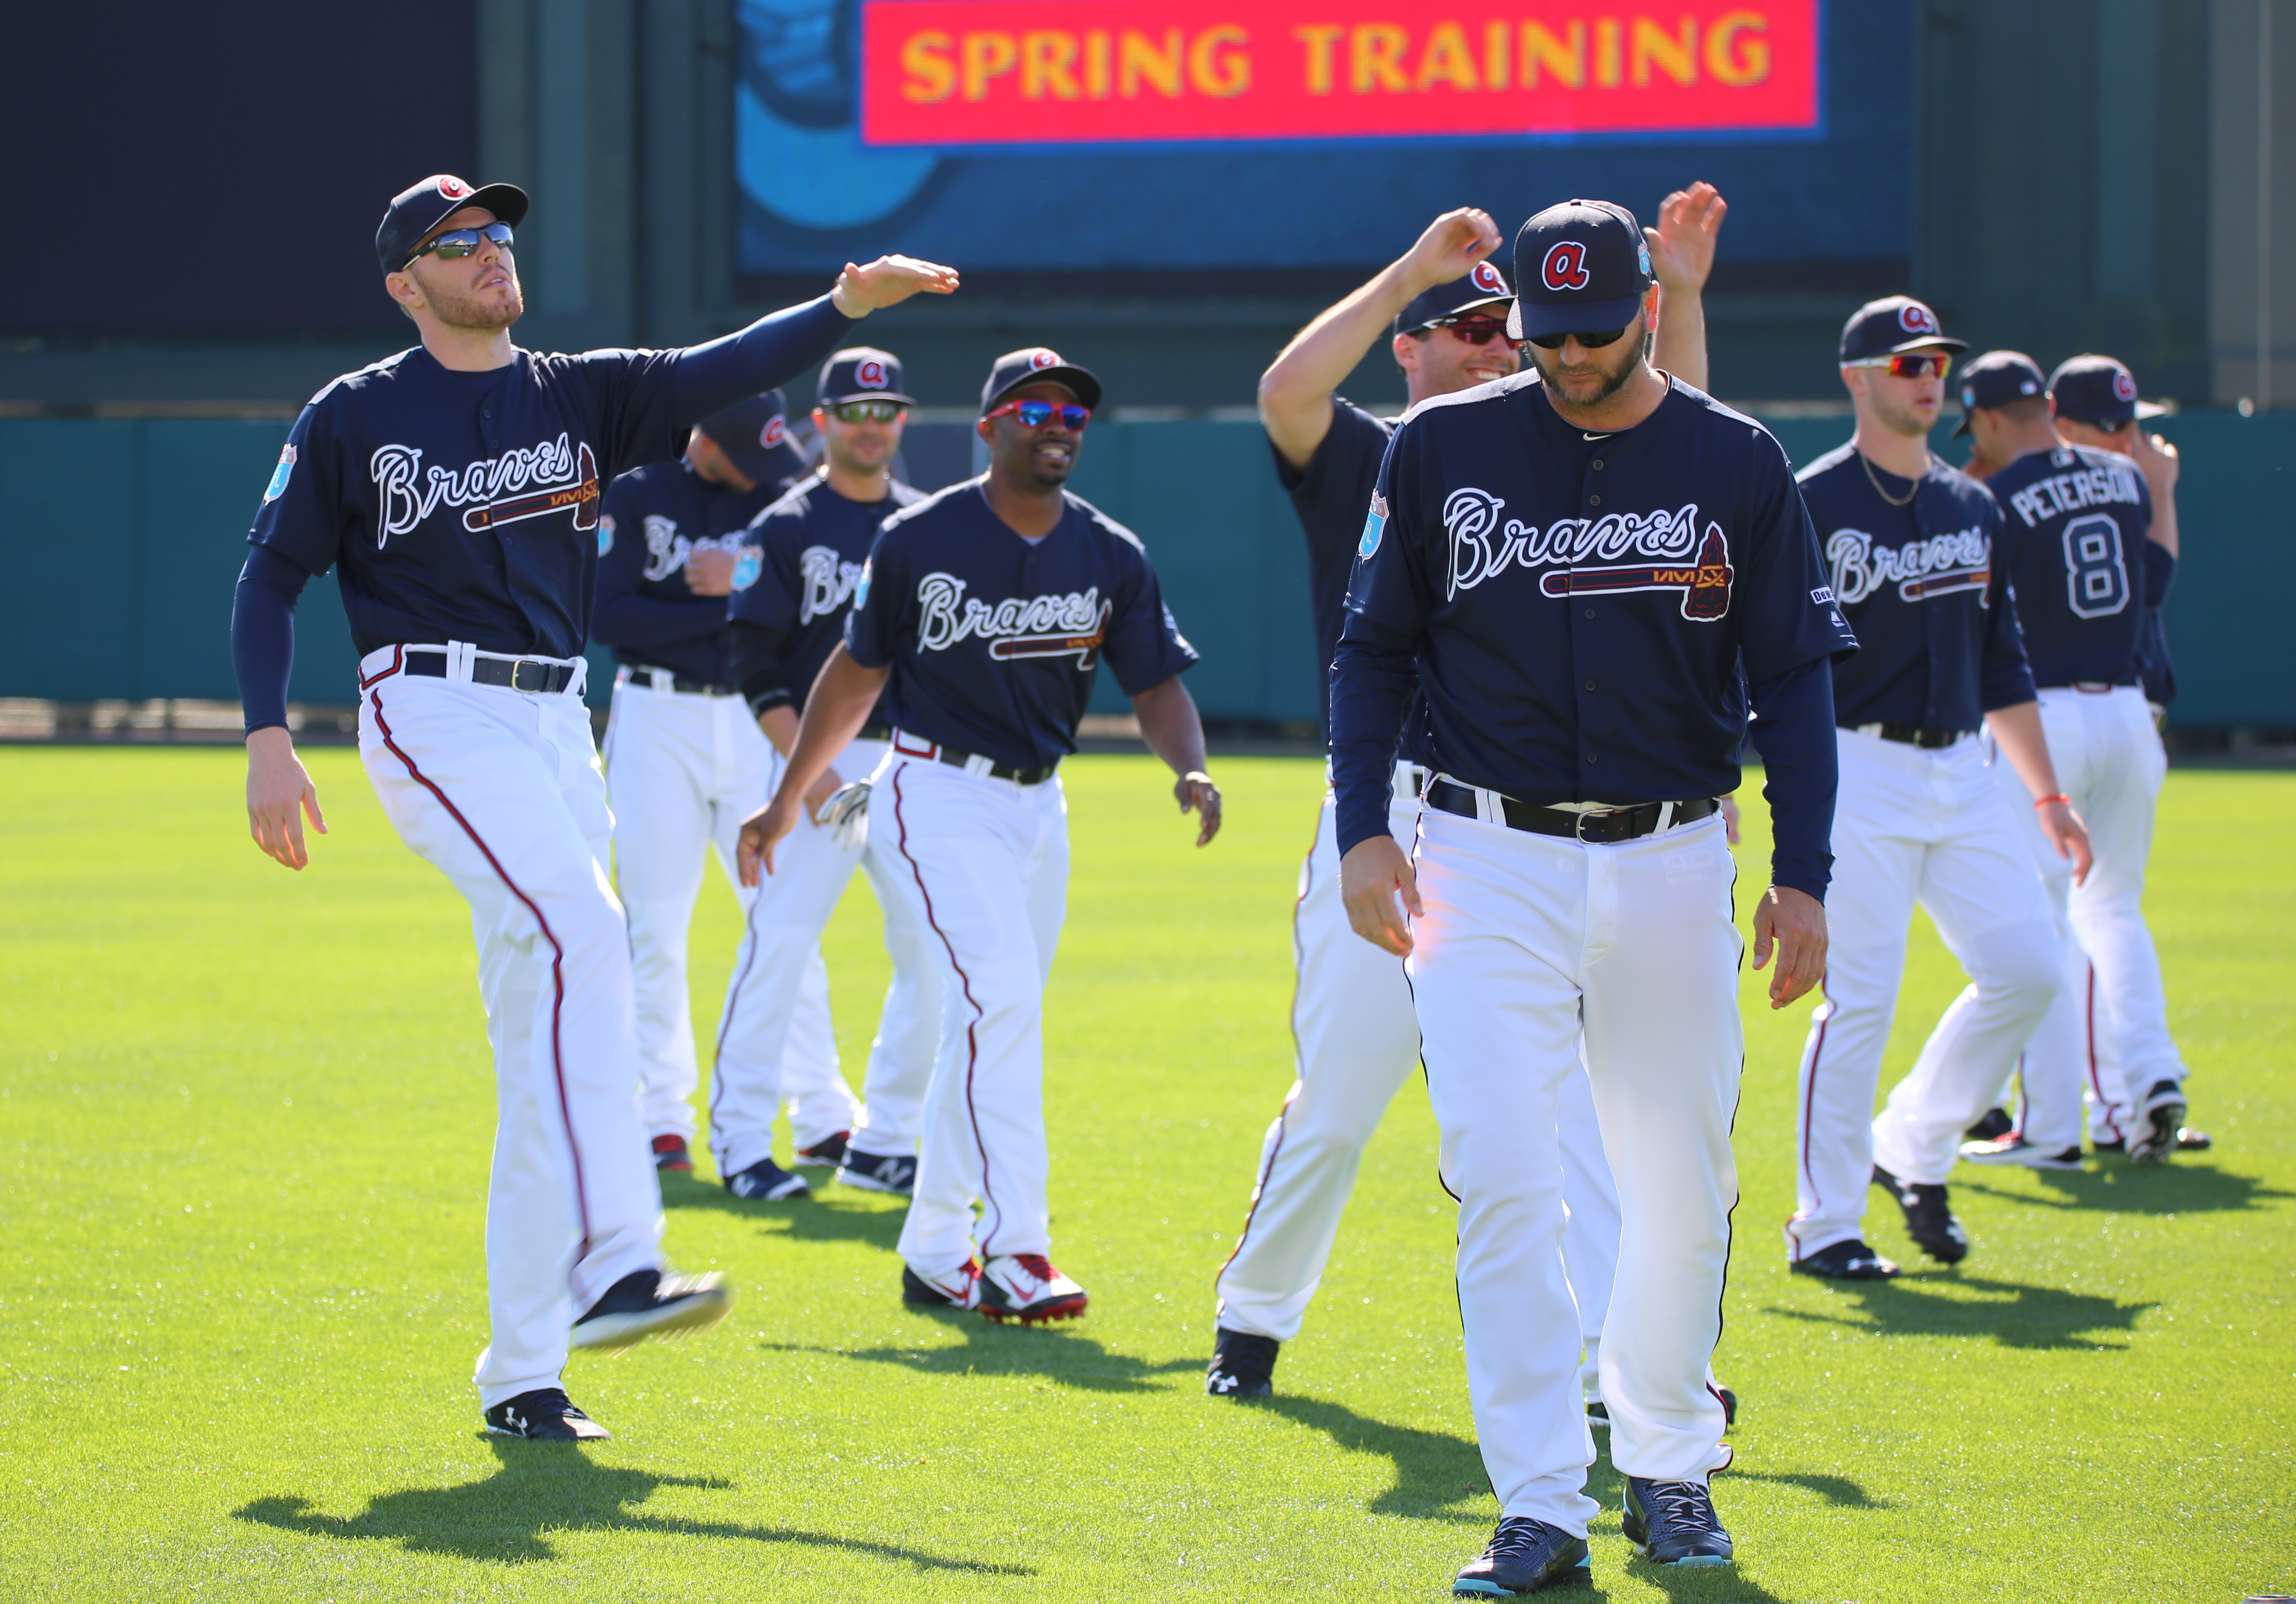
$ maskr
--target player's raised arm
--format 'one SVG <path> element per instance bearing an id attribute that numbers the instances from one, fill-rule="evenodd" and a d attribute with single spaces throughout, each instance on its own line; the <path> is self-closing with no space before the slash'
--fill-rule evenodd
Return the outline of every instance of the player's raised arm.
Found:
<path id="1" fill-rule="evenodd" d="M 1653 274 L 1660 287 L 1660 315 L 1656 323 L 1653 364 L 1701 389 L 1710 389 L 1710 372 L 1702 291 L 1711 270 L 1727 203 L 1711 184 L 1701 181 L 1667 196 L 1660 205 L 1658 226 L 1644 228 Z"/>

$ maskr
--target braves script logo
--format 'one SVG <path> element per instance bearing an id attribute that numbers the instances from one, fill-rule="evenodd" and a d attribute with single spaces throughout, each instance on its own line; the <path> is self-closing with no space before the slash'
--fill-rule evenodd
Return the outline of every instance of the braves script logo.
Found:
<path id="1" fill-rule="evenodd" d="M 1911 603 L 1972 589 L 1983 593 L 1990 577 L 1990 539 L 1980 527 L 1911 542 L 1894 547 L 1876 545 L 1869 535 L 1850 528 L 1837 529 L 1827 540 L 1825 552 L 1833 579 L 1833 589 L 1842 604 L 1853 605 L 1874 594 L 1883 584 L 1897 583 L 1901 599 Z"/>
<path id="2" fill-rule="evenodd" d="M 1917 302 L 1910 302 L 1899 309 L 1898 320 L 1904 331 L 1914 334 L 1939 334 L 1941 328 L 1932 312 L 1926 307 Z"/>
<path id="3" fill-rule="evenodd" d="M 1579 290 L 1587 288 L 1591 277 L 1585 266 L 1586 246 L 1580 241 L 1564 241 L 1551 247 L 1542 261 L 1541 272 L 1542 282 L 1550 291 Z"/>
<path id="4" fill-rule="evenodd" d="M 843 561 L 835 549 L 817 544 L 805 549 L 800 557 L 800 624 L 834 614 L 852 597 L 864 574 L 865 564 Z"/>
<path id="5" fill-rule="evenodd" d="M 856 370 L 856 381 L 859 387 L 867 390 L 882 390 L 890 388 L 888 370 L 884 363 L 877 358 L 865 358 L 858 364 Z"/>
<path id="6" fill-rule="evenodd" d="M 648 557 L 642 570 L 643 579 L 660 582 L 684 569 L 693 551 L 723 550 L 740 558 L 743 530 L 718 537 L 705 537 L 698 541 L 678 535 L 676 520 L 659 515 L 646 515 L 642 522 Z"/>
<path id="7" fill-rule="evenodd" d="M 422 464 L 423 448 L 391 444 L 375 449 L 369 468 L 381 496 L 376 547 L 382 550 L 390 536 L 411 532 L 440 505 L 468 507 L 461 521 L 472 532 L 566 510 L 573 511 L 573 528 L 586 532 L 596 528 L 601 490 L 595 460 L 586 441 L 576 446 L 562 431 L 554 442 L 510 451 L 458 470 Z"/>
<path id="8" fill-rule="evenodd" d="M 1476 264 L 1470 275 L 1471 282 L 1475 289 L 1488 294 L 1505 295 L 1510 293 L 1505 280 L 1497 266 L 1486 261 Z"/>
<path id="9" fill-rule="evenodd" d="M 1710 520 L 1702 539 L 1696 503 L 1675 510 L 1612 514 L 1598 520 L 1559 519 L 1542 530 L 1501 516 L 1505 502 L 1477 487 L 1461 487 L 1447 497 L 1442 514 L 1450 546 L 1447 600 L 1482 584 L 1511 568 L 1562 570 L 1541 574 L 1541 593 L 1554 598 L 1585 592 L 1682 588 L 1684 617 L 1706 622 L 1726 616 L 1734 573 L 1721 528 Z M 1643 564 L 1617 565 L 1613 560 L 1628 554 L 1653 560 Z"/>
<path id="10" fill-rule="evenodd" d="M 987 642 L 990 658 L 1001 660 L 1077 655 L 1078 671 L 1095 669 L 1112 607 L 1100 600 L 1096 585 L 1081 592 L 1007 599 L 993 605 L 965 595 L 967 582 L 942 571 L 922 577 L 917 591 L 922 614 L 917 632 L 920 651 L 944 651 L 976 635 Z"/>
<path id="11" fill-rule="evenodd" d="M 2137 398 L 2137 390 L 2133 376 L 2125 369 L 2114 371 L 2112 381 L 2112 390 L 2116 398 L 2123 402 L 2132 402 Z"/>

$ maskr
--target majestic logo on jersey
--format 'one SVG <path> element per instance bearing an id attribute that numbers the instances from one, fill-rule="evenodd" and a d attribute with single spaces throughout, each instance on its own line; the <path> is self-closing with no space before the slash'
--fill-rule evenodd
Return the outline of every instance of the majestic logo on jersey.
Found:
<path id="1" fill-rule="evenodd" d="M 1612 514 L 1598 520 L 1559 519 L 1542 530 L 1510 518 L 1502 522 L 1505 501 L 1476 487 L 1461 487 L 1446 498 L 1442 517 L 1450 541 L 1447 600 L 1487 582 L 1511 568 L 1536 570 L 1555 568 L 1585 570 L 1589 562 L 1633 555 L 1652 560 L 1649 571 L 1688 572 L 1710 566 L 1700 536 L 1698 507 L 1692 503 L 1674 511 Z M 1690 578 L 1675 578 L 1666 583 L 1619 588 L 1671 588 L 1693 583 Z M 1546 591 L 1551 596 L 1569 593 L 1568 587 Z M 1726 577 L 1706 586 L 1722 585 L 1726 602 Z M 1720 560 L 1726 569 L 1726 551 Z"/>
<path id="2" fill-rule="evenodd" d="M 1096 585 L 1081 592 L 1007 599 L 993 605 L 964 595 L 968 582 L 944 572 L 933 572 L 919 579 L 919 651 L 943 651 L 975 636 L 987 642 L 989 656 L 998 661 L 1076 655 L 1079 672 L 1095 668 L 1113 605 L 1102 602 Z"/>
<path id="3" fill-rule="evenodd" d="M 586 441 L 577 446 L 562 432 L 554 442 L 511 451 L 458 470 L 422 465 L 423 448 L 391 444 L 376 448 L 369 470 L 381 498 L 376 545 L 382 550 L 390 536 L 412 531 L 440 505 L 468 507 L 461 521 L 472 532 L 570 509 L 575 529 L 586 532 L 597 528 L 601 491 L 595 459 Z"/>
<path id="4" fill-rule="evenodd" d="M 857 593 L 866 564 L 845 561 L 834 548 L 816 544 L 805 549 L 800 556 L 800 624 L 836 614 Z"/>
<path id="5" fill-rule="evenodd" d="M 1358 559 L 1367 560 L 1375 552 L 1381 542 L 1389 515 L 1389 507 L 1384 496 L 1375 492 L 1373 495 L 1366 520 L 1358 544 Z"/>
<path id="6" fill-rule="evenodd" d="M 262 500 L 266 503 L 277 499 L 286 489 L 297 460 L 296 446 L 291 442 L 283 446 L 278 462 L 263 495 Z"/>
<path id="7" fill-rule="evenodd" d="M 1991 541 L 1980 527 L 1972 527 L 1963 531 L 1908 542 L 1895 547 L 1876 545 L 1869 535 L 1849 528 L 1837 529 L 1827 540 L 1825 552 L 1837 596 L 1844 606 L 1861 602 L 1888 583 L 1896 583 L 1902 601 L 1918 602 L 1964 591 L 1980 592 L 1981 605 L 1990 577 Z"/>
<path id="8" fill-rule="evenodd" d="M 882 390 L 890 388 L 888 370 L 882 361 L 875 358 L 865 358 L 857 364 L 856 370 L 856 382 L 864 390 Z"/>
<path id="9" fill-rule="evenodd" d="M 1926 307 L 1917 302 L 1910 302 L 1901 307 L 1898 315 L 1902 330 L 1910 334 L 1936 335 L 1941 333 L 1941 328 L 1933 313 Z"/>
<path id="10" fill-rule="evenodd" d="M 1488 294 L 1506 295 L 1510 292 L 1504 277 L 1499 269 L 1492 263 L 1486 261 L 1476 264 L 1470 274 L 1470 282 L 1473 288 Z"/>
<path id="11" fill-rule="evenodd" d="M 1681 590 L 1681 616 L 1694 621 L 1716 621 L 1727 614 L 1734 571 L 1729 563 L 1726 539 L 1718 524 L 1709 522 L 1692 564 L 1595 566 L 1550 570 L 1541 576 L 1540 590 L 1547 597 L 1651 590 Z"/>
<path id="12" fill-rule="evenodd" d="M 1541 263 L 1542 283 L 1550 291 L 1580 290 L 1587 287 L 1592 279 L 1585 265 L 1586 245 L 1577 241 L 1563 241 L 1551 247 Z"/>
<path id="13" fill-rule="evenodd" d="M 785 442 L 788 434 L 785 417 L 782 414 L 777 413 L 769 418 L 760 431 L 759 445 L 767 449 L 778 447 Z"/>

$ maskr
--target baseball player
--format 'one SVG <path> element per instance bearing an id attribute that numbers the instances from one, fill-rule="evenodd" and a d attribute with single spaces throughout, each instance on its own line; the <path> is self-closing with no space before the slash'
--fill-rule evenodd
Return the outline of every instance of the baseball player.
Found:
<path id="1" fill-rule="evenodd" d="M 1736 786 L 1751 688 L 1776 831 L 1773 880 L 1755 916 L 1757 968 L 1776 962 L 1771 1000 L 1783 1007 L 1823 973 L 1832 769 L 1829 659 L 1857 645 L 1824 592 L 1818 553 L 1783 451 L 1760 426 L 1648 366 L 1647 342 L 1659 305 L 1644 236 L 1628 210 L 1603 201 L 1570 201 L 1537 214 L 1516 235 L 1511 335 L 1529 340 L 1538 372 L 1420 404 L 1398 425 L 1369 507 L 1332 684 L 1332 751 L 1344 899 L 1356 930 L 1407 961 L 1447 1189 L 1460 1199 L 1458 1285 L 1475 1425 L 1503 1518 L 1488 1547 L 1454 1582 L 1462 1595 L 1515 1595 L 1586 1573 L 1592 1439 L 1578 1399 L 1579 1325 L 1563 1259 L 1560 1099 L 1583 1058 L 1621 1205 L 1621 1239 L 1600 1366 L 1628 1541 L 1661 1564 L 1726 1564 L 1734 1551 L 1709 1496 L 1707 1475 L 1728 1462 L 1723 1406 L 1710 1381 L 1737 1186 L 1729 1139 L 1742 1060 L 1732 863 L 1716 798 Z M 1430 777 L 1411 858 L 1389 828 L 1395 749 L 1414 690 Z"/>
<path id="2" fill-rule="evenodd" d="M 658 1169 L 690 1173 L 697 1067 L 686 977 L 687 932 L 711 845 L 730 880 L 738 823 L 770 790 L 771 752 L 731 684 L 725 600 L 743 564 L 747 524 L 807 470 L 788 438 L 785 401 L 775 390 L 738 403 L 694 426 L 682 460 L 632 470 L 608 487 L 598 521 L 599 569 L 591 634 L 611 647 L 619 666 L 604 749 L 619 890 L 629 925 L 641 1068 L 641 1101 Z M 812 1144 L 833 1150 L 854 1121 L 855 1100 L 840 1075 L 826 1003 L 826 976 L 816 955 L 789 1038 L 792 1127 L 800 1160 Z"/>
<path id="3" fill-rule="evenodd" d="M 375 237 L 386 291 L 418 327 L 419 345 L 331 382 L 299 414 L 257 513 L 233 614 L 233 650 L 248 724 L 250 826 L 258 847 L 291 869 L 308 863 L 302 822 L 324 831 L 317 798 L 284 724 L 296 597 L 311 577 L 334 568 L 360 661 L 361 756 L 386 814 L 406 842 L 469 899 L 500 1101 L 486 1237 L 491 1338 L 475 1376 L 488 1430 L 515 1436 L 577 1439 L 607 1435 L 569 1401 L 561 1376 L 570 1346 L 607 1348 L 722 1320 L 732 1297 L 720 1278 L 668 1276 L 660 1256 L 661 1204 L 639 1112 L 631 959 L 624 916 L 605 877 L 611 818 L 582 693 L 602 489 L 621 469 L 676 455 L 693 422 L 786 379 L 841 343 L 855 319 L 922 291 L 954 291 L 954 271 L 897 257 L 845 269 L 831 294 L 690 350 L 537 355 L 513 347 L 508 331 L 522 309 L 512 233 L 529 209 L 522 191 L 439 175 L 394 197 Z"/>
<path id="4" fill-rule="evenodd" d="M 1103 386 L 1091 372 L 1040 347 L 998 357 L 984 390 L 979 433 L 990 450 L 989 470 L 887 518 L 859 580 L 845 633 L 816 682 L 774 801 L 742 827 L 743 876 L 775 871 L 775 849 L 804 825 L 805 798 L 877 710 L 893 724 L 890 750 L 866 792 L 868 831 L 897 855 L 913 912 L 933 933 L 946 998 L 912 1203 L 898 1242 L 904 1299 L 1033 1323 L 1082 1314 L 1087 1294 L 1049 1260 L 1048 1162 L 1042 1112 L 1042 997 L 1065 912 L 1068 847 L 1058 764 L 1070 751 L 1103 655 L 1133 703 L 1146 743 L 1175 770 L 1180 809 L 1200 813 L 1199 846 L 1218 832 L 1221 798 L 1204 769 L 1201 721 L 1177 675 L 1198 658 L 1177 628 L 1138 539 L 1064 488 Z"/>
<path id="5" fill-rule="evenodd" d="M 1401 962 L 1355 937 L 1340 897 L 1333 799 L 1327 790 L 1294 908 L 1296 1080 L 1266 1135 L 1243 1232 L 1217 1281 L 1216 1334 L 1206 1391 L 1238 1399 L 1268 1395 L 1280 1345 L 1296 1337 L 1324 1269 L 1363 1150 L 1394 1094 L 1419 1063 L 1419 1034 Z M 1411 405 L 1513 375 L 1521 364 L 1505 326 L 1513 297 L 1492 255 L 1504 239 L 1488 212 L 1464 208 L 1436 218 L 1406 255 L 1306 327 L 1262 377 L 1259 400 L 1280 480 L 1291 495 L 1305 536 L 1319 668 L 1327 683 L 1358 536 L 1392 426 L 1334 393 L 1382 334 L 1404 375 Z M 1565 1084 L 1567 1255 L 1584 1330 L 1583 1381 L 1590 1412 L 1601 1420 L 1598 1350 L 1618 1232 L 1616 1199 L 1596 1133 L 1591 1092 L 1582 1073 Z M 1656 362 L 1695 387 L 1707 382 L 1700 298 L 1726 205 L 1710 184 L 1669 195 L 1648 240 L 1663 289 Z M 1407 749 L 1396 771 L 1390 826 L 1399 843 L 1412 839 L 1425 768 Z"/>
<path id="6" fill-rule="evenodd" d="M 1883 1185 L 1900 1204 L 1910 1236 L 1933 1259 L 1956 1264 L 1970 1249 L 1944 1185 L 1965 1130 L 1989 1104 L 2062 987 L 2063 963 L 2047 897 L 1977 733 L 1980 724 L 2037 801 L 2030 808 L 2051 846 L 2086 874 L 2089 847 L 2051 764 L 2005 569 L 1997 558 L 2002 517 L 1991 494 L 1927 449 L 1954 353 L 1965 349 L 1920 301 L 1897 296 L 1867 303 L 1849 318 L 1840 342 L 1841 371 L 1856 410 L 1856 437 L 1798 475 L 1830 569 L 1831 591 L 1863 646 L 1833 671 L 1840 767 L 1829 969 L 1799 1071 L 1798 1207 L 1784 1231 L 1793 1270 L 1835 1279 L 1883 1279 L 1898 1273 L 1861 1238 L 1867 1187 Z M 1878 1118 L 1873 1102 L 1917 900 L 1975 987 L 1948 1011 Z"/>
<path id="7" fill-rule="evenodd" d="M 865 1189 L 907 1195 L 914 1180 L 923 1098 L 938 1043 L 941 998 L 930 929 L 909 914 L 889 842 L 816 822 L 820 805 L 849 777 L 866 778 L 883 758 L 889 726 L 875 714 L 815 786 L 806 818 L 781 847 L 775 874 L 756 891 L 742 890 L 746 921 L 729 982 L 711 1096 L 711 1130 L 719 1171 L 736 1195 L 777 1197 L 803 1192 L 804 1182 L 780 1173 L 771 1158 L 773 1114 L 793 1056 L 787 1048 L 794 1012 L 818 960 L 817 940 L 858 863 L 865 864 L 883 916 L 893 974 L 868 1068 L 863 1111 L 846 1142 L 837 1180 Z M 737 573 L 730 603 L 736 677 L 759 726 L 781 755 L 794 747 L 803 701 L 840 637 L 876 530 L 887 515 L 923 498 L 889 474 L 912 398 L 903 392 L 898 359 L 872 347 L 837 351 L 823 369 L 813 421 L 824 445 L 824 465 L 758 516 L 744 536 L 757 555 Z"/>

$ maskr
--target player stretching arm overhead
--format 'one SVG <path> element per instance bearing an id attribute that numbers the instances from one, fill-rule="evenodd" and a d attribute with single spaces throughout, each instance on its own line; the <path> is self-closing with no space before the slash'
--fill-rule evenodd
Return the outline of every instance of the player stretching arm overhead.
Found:
<path id="1" fill-rule="evenodd" d="M 1295 902 L 1294 1083 L 1265 1137 L 1243 1229 L 1217 1281 L 1216 1330 L 1207 1392 L 1240 1399 L 1268 1395 L 1281 1345 L 1297 1337 L 1330 1255 L 1363 1151 L 1394 1094 L 1418 1065 L 1419 1035 L 1401 962 L 1354 937 L 1341 903 L 1332 801 L 1327 793 Z M 1287 347 L 1260 381 L 1259 404 L 1279 479 L 1291 495 L 1306 541 L 1319 676 L 1328 679 L 1357 544 L 1392 425 L 1332 393 L 1378 340 L 1385 337 L 1413 405 L 1514 374 L 1521 363 L 1505 325 L 1514 298 L 1492 254 L 1504 241 L 1488 213 L 1464 208 L 1437 217 L 1404 257 L 1314 321 Z M 1583 1387 L 1590 1419 L 1605 1420 L 1598 1383 L 1601 1335 L 1617 1248 L 1618 1209 L 1583 1074 L 1564 1086 L 1562 1151 L 1570 1209 L 1565 1243 L 1584 1338 Z M 1726 205 L 1710 184 L 1668 196 L 1646 240 L 1661 287 L 1657 363 L 1697 387 L 1707 382 L 1700 297 Z M 1390 826 L 1399 842 L 1412 839 L 1425 769 L 1409 738 L 1395 771 Z"/>
<path id="2" fill-rule="evenodd" d="M 1042 1001 L 1065 912 L 1068 844 L 1058 765 L 1070 751 L 1103 656 L 1134 704 L 1147 744 L 1176 771 L 1178 807 L 1200 814 L 1199 846 L 1220 827 L 1220 794 L 1205 772 L 1201 722 L 1177 675 L 1198 660 L 1165 606 L 1148 557 L 1134 536 L 1064 489 L 1103 387 L 1090 372 L 1039 347 L 1000 356 L 984 390 L 979 432 L 991 451 L 988 471 L 889 517 L 877 537 L 839 644 L 816 680 L 775 798 L 742 827 L 743 876 L 775 870 L 775 849 L 803 824 L 807 794 L 879 708 L 892 725 L 890 750 L 867 796 L 870 836 L 890 839 L 914 915 L 933 933 L 946 988 L 939 1054 L 928 1091 L 914 1198 L 898 1242 L 904 1300 L 1032 1322 L 1081 1315 L 1087 1294 L 1049 1260 L 1048 1158 L 1042 1109 Z"/>
<path id="3" fill-rule="evenodd" d="M 624 469 L 676 455 L 693 422 L 790 377 L 840 343 L 857 318 L 922 291 L 953 292 L 954 271 L 897 257 L 844 269 L 830 294 L 690 350 L 539 355 L 513 347 L 508 331 L 522 310 L 512 233 L 529 209 L 522 191 L 439 176 L 394 197 L 375 238 L 385 289 L 421 333 L 417 346 L 333 381 L 299 415 L 257 514 L 234 609 L 233 650 L 248 724 L 250 831 L 259 847 L 291 869 L 308 863 L 302 820 L 324 830 L 318 800 L 285 726 L 294 600 L 309 577 L 334 567 L 360 662 L 360 757 L 396 830 L 470 900 L 500 1104 L 486 1236 L 491 1339 L 474 1377 L 490 1431 L 567 1440 L 606 1435 L 567 1399 L 562 1374 L 570 1346 L 610 1347 L 722 1319 L 732 1295 L 718 1279 L 664 1273 L 660 1193 L 640 1117 L 630 954 L 622 910 L 606 883 L 609 808 L 582 696 L 602 488 Z"/>
<path id="4" fill-rule="evenodd" d="M 1356 930 L 1407 962 L 1447 1188 L 1460 1199 L 1457 1281 L 1477 1436 L 1503 1516 L 1490 1545 L 1454 1583 L 1462 1594 L 1524 1593 L 1584 1571 L 1591 1445 L 1578 1403 L 1579 1327 L 1558 1244 L 1565 1207 L 1558 1128 L 1563 1088 L 1584 1063 L 1625 1218 L 1600 1376 L 1629 1542 L 1660 1564 L 1726 1564 L 1734 1551 L 1707 1492 L 1708 1473 L 1728 1463 L 1724 1407 L 1710 1382 L 1737 1188 L 1729 1136 L 1742 1060 L 1731 861 L 1716 798 L 1736 787 L 1751 691 L 1775 829 L 1772 880 L 1754 916 L 1756 968 L 1770 968 L 1772 1006 L 1784 1006 L 1823 975 L 1833 774 L 1828 662 L 1856 644 L 1824 593 L 1817 549 L 1782 448 L 1759 425 L 1648 366 L 1645 342 L 1656 298 L 1632 215 L 1611 203 L 1576 201 L 1535 215 L 1515 239 L 1516 321 L 1540 371 L 1421 405 L 1398 425 L 1371 504 L 1332 683 L 1332 753 L 1343 894 Z M 1391 833 L 1392 762 L 1414 688 L 1431 767 L 1413 857 Z"/>

